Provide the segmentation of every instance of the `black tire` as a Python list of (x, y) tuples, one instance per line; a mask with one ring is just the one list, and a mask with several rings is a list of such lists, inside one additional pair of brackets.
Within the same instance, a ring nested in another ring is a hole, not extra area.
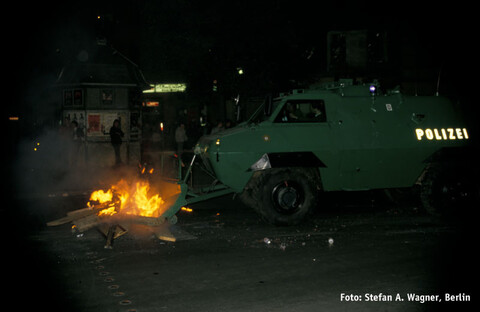
[(317, 202), (317, 189), (318, 181), (313, 171), (314, 170), (291, 168), (267, 169), (257, 178), (256, 185), (252, 190), (252, 198), (257, 203), (252, 206), (261, 216), (266, 222), (276, 225), (293, 225), (301, 223), (313, 210), (316, 206)]
[(255, 172), (250, 180), (247, 184), (242, 193), (239, 194), (238, 198), (247, 206), (256, 210), (257, 210), (256, 207), (258, 203), (258, 198), (257, 196), (260, 185), (261, 176), (261, 172)]
[(455, 214), (467, 212), (475, 205), (478, 204), (479, 194), (478, 182), (476, 182), (473, 175), (467, 169), (434, 167), (430, 167), (424, 176), (420, 190), (420, 200), (425, 210), (429, 213), (436, 216), (449, 216)]

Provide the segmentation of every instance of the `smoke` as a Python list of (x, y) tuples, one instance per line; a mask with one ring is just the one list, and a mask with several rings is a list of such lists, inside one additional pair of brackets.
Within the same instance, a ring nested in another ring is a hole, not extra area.
[(148, 179), (152, 188), (162, 196), (169, 196), (178, 191), (174, 183), (170, 188), (170, 183), (161, 183), (162, 178), (158, 169), (148, 170), (142, 175), (139, 167), (134, 164), (119, 166), (113, 166), (113, 147), (110, 154), (103, 157), (112, 156), (112, 165), (100, 166), (86, 160), (85, 143), (73, 141), (69, 135), (70, 132), (62, 133), (62, 128), (46, 130), (32, 140), (23, 139), (18, 145), (17, 156), (12, 166), (14, 184), (17, 195), (21, 197), (43, 197), (63, 195), (89, 195), (91, 191), (98, 189), (108, 189), (122, 179), (132, 183), (141, 179)]
[(19, 145), (18, 156), (13, 166), (15, 190), (15, 194), (21, 205), (21, 210), (14, 212), (21, 215), (23, 222), (27, 224), (29, 229), (45, 227), (48, 222), (62, 217), (69, 212), (87, 207), (91, 194), (98, 190), (106, 191), (111, 190), (118, 196), (122, 196), (122, 208), (116, 212), (126, 212), (115, 217), (127, 217), (131, 214), (148, 217), (159, 217), (168, 209), (172, 207), (180, 191), (179, 185), (173, 182), (165, 182), (159, 172), (152, 170), (146, 170), (142, 173), (142, 167), (132, 165), (112, 166), (100, 166), (82, 161), (74, 142), (63, 136), (61, 132), (53, 130), (48, 130), (34, 140), (24, 140)]
[(94, 188), (101, 184), (107, 183), (118, 176), (126, 174), (126, 169), (112, 171), (111, 168), (99, 168), (92, 166), (87, 166), (85, 155), (85, 145), (81, 142), (76, 142), (71, 139), (73, 130), (67, 128), (67, 133), (61, 133), (61, 130), (52, 129), (46, 130), (32, 140), (28, 139), (22, 140), (18, 145), (17, 159), (15, 160), (13, 174), (17, 192), (21, 196), (41, 196), (39, 197), (52, 196), (58, 194), (69, 194), (73, 193), (77, 194)]
[(15, 183), (17, 192), (20, 197), (39, 196), (45, 196), (54, 192), (65, 191), (81, 184), (72, 170), (69, 165), (70, 152), (72, 148), (72, 144), (68, 141), (62, 138), (56, 130), (47, 130), (42, 134), (33, 139), (24, 139), (18, 145), (17, 159), (14, 164), (13, 176)]

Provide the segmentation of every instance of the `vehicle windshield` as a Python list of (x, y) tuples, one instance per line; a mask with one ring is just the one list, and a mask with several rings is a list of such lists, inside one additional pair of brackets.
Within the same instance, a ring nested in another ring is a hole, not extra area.
[[(248, 121), (248, 124), (255, 123), (259, 123), (264, 121), (268, 119), (270, 116), (265, 115), (265, 107), (266, 103), (264, 102), (255, 112), (250, 118)], [(276, 109), (280, 103), (282, 101), (279, 99), (275, 99), (277, 100), (273, 100), (271, 112), (273, 113)]]

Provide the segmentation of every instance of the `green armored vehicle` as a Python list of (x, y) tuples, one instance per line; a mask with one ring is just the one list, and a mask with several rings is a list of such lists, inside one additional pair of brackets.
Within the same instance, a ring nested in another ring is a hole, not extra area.
[(181, 206), (231, 192), (237, 193), (246, 204), (252, 207), (269, 223), (281, 225), (299, 224), (315, 207), (321, 206), (321, 192), (401, 188), (421, 184), (421, 198), (424, 205), (429, 211), (435, 211), (448, 204), (453, 197), (464, 196), (466, 192), (453, 177), (462, 176), (456, 171), (440, 171), (436, 163), (462, 155), (464, 147), (472, 140), (471, 133), (451, 101), (446, 98), (437, 96), (406, 96), (395, 90), (381, 95), (375, 84), (358, 86), (337, 83), (317, 89), (307, 90), (295, 90), (291, 93), (274, 99), (268, 99), (248, 121), (236, 127), (214, 135), (202, 137), (195, 149), (196, 158), (201, 158), (204, 168), (215, 180), (214, 184), (206, 190), (195, 193), (187, 187), (185, 181), (181, 182), (182, 192), (175, 205), (163, 215), (167, 219), (171, 218)]

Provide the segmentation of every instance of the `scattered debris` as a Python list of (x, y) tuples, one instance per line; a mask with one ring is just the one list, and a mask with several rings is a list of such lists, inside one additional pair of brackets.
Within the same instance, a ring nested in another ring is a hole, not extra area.
[(104, 202), (88, 203), (88, 207), (68, 212), (66, 216), (62, 218), (48, 222), (47, 226), (57, 226), (72, 222), (72, 233), (78, 237), (82, 237), (84, 232), (92, 228), (96, 228), (105, 236), (106, 240), (105, 249), (111, 249), (115, 239), (127, 233), (132, 225), (143, 225), (155, 235), (158, 239), (173, 242), (180, 240), (196, 239), (196, 237), (187, 233), (179, 228), (174, 226), (163, 218), (138, 215), (134, 215), (118, 213), (120, 210), (121, 201), (117, 200), (113, 195), (110, 199)]

